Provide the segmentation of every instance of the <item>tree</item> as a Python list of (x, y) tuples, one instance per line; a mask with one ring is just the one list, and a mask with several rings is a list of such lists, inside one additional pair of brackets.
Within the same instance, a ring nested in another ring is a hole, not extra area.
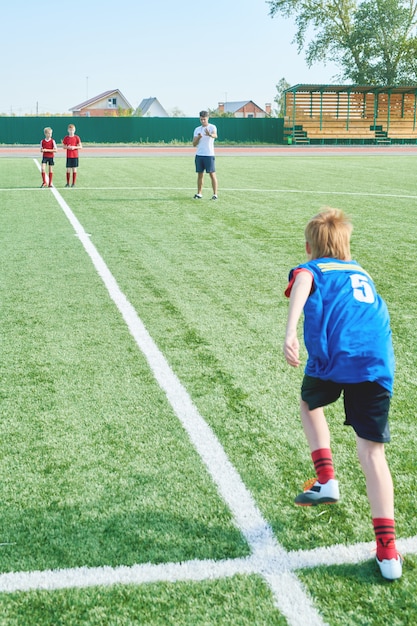
[[(300, 52), (305, 48), (305, 57), (309, 68), (316, 62), (325, 62), (330, 59), (341, 67), (340, 79), (347, 80), (360, 84), (377, 84), (390, 85), (417, 82), (417, 38), (415, 33), (417, 24), (417, 0), (268, 0), (271, 16), (281, 15), (295, 20), (297, 30), (294, 39)], [(307, 36), (314, 33), (311, 39), (307, 42)]]
[(354, 32), (356, 40), (356, 46), (363, 51), (361, 69), (361, 73), (350, 72), (353, 79), (388, 85), (411, 82), (415, 82), (417, 77), (416, 54), (417, 41), (414, 33), (416, 22), (417, 2), (399, 2), (395, 0), (363, 0), (355, 14), (354, 25)]
[(279, 80), (276, 86), (277, 92), (276, 97), (275, 95), (274, 102), (276, 103), (277, 111), (277, 117), (284, 117), (285, 104), (285, 100), (284, 91), (291, 86), (284, 77)]
[(178, 107), (174, 107), (171, 112), (171, 117), (175, 117), (176, 118), (181, 117), (185, 117), (185, 113)]
[(209, 116), (212, 118), (232, 118), (234, 117), (234, 113), (229, 111), (230, 112), (224, 111), (220, 112), (218, 108), (214, 109), (209, 108), (208, 113), (209, 111)]
[(133, 115), (133, 108), (123, 108), (119, 106), (117, 110), (117, 115), (120, 117), (129, 117)]

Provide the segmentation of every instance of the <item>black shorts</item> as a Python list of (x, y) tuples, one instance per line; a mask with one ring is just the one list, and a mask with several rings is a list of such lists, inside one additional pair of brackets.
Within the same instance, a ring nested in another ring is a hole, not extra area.
[(79, 158), (69, 158), (69, 156), (66, 160), (66, 167), (69, 168), (77, 168), (79, 165)]
[(195, 160), (196, 172), (201, 173), (205, 171), (208, 173), (215, 173), (215, 156), (204, 156), (196, 155)]
[(328, 380), (323, 380), (305, 375), (302, 383), (301, 396), (311, 410), (328, 405), (336, 401), (343, 391), (344, 406), (346, 418), (344, 424), (352, 426), (359, 437), (368, 440), (383, 443), (390, 442), (390, 433), (388, 419), (390, 404), (390, 392), (375, 382), (347, 383), (338, 383)]
[(46, 156), (42, 157), (42, 164), (48, 164), (49, 166), (53, 166), (54, 164), (54, 158), (52, 157), (44, 157)]

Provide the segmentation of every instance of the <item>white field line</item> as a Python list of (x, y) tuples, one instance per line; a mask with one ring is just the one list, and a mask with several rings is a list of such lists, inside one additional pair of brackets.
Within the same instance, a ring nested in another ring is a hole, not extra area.
[[(358, 192), (322, 190), (274, 189), (244, 188), (222, 188), (221, 192), (243, 193), (274, 194), (298, 194), (321, 195), (349, 196), (360, 197), (392, 198), (397, 199), (417, 199), (417, 195), (413, 195), (385, 193), (376, 193), (357, 191)], [(71, 191), (76, 193), (78, 188), (84, 191), (144, 191), (185, 191), (190, 192), (195, 191), (195, 187), (156, 187), (135, 186), (131, 187), (90, 187), (86, 188), (80, 187)], [(9, 192), (12, 191), (16, 192), (23, 191), (33, 191), (33, 187), (17, 189), (13, 188), (1, 188), (0, 192), (5, 191)], [(210, 192), (207, 192), (207, 198), (211, 197)]]
[[(278, 571), (280, 563), (266, 557), (258, 558), (253, 555), (245, 558), (217, 560), (194, 560), (178, 563), (148, 564), (114, 567), (103, 566), (95, 568), (83, 567), (61, 570), (49, 570), (26, 572), (16, 572), (0, 574), (0, 592), (7, 593), (37, 590), (54, 590), (72, 588), (82, 588), (101, 585), (128, 584), (173, 583), (183, 581), (196, 582), (206, 580), (212, 580), (240, 575), (279, 576), (284, 579), (289, 571), (293, 571), (321, 566), (356, 564), (369, 559), (373, 553), (375, 542), (370, 542), (351, 545), (336, 545), (309, 550), (291, 551), (287, 553), (287, 571)], [(396, 544), (402, 554), (417, 554), (417, 536), (407, 539), (399, 539)]]
[(132, 305), (121, 291), (115, 279), (82, 226), (65, 201), (55, 188), (51, 190), (91, 259), (109, 294), (119, 310), (139, 348), (146, 358), (155, 377), (207, 468), (221, 495), (231, 511), (236, 525), (243, 534), (251, 549), (254, 557), (261, 563), (272, 558), (275, 565), (275, 575), (269, 575), (267, 580), (274, 596), (276, 605), (286, 617), (291, 626), (298, 626), (300, 613), (314, 626), (322, 626), (322, 621), (310, 598), (295, 575), (288, 570), (285, 550), (278, 544), (269, 525), (264, 519), (253, 499), (214, 433), (198, 412), (189, 395), (154, 342)]
[[(136, 312), (118, 286), (116, 281), (79, 221), (55, 188), (51, 188), (52, 192), (74, 229), (125, 321), (138, 346), (145, 356), (154, 375), (206, 466), (221, 495), (231, 510), (235, 523), (246, 539), (252, 551), (252, 555), (245, 559), (215, 561), (192, 561), (187, 563), (154, 565), (149, 564), (115, 568), (82, 568), (37, 572), (15, 572), (0, 575), (0, 591), (8, 592), (31, 589), (54, 589), (81, 586), (152, 582), (164, 580), (198, 580), (230, 576), (239, 573), (255, 573), (263, 577), (271, 589), (276, 606), (287, 619), (289, 626), (304, 626), (307, 622), (313, 626), (323, 626), (324, 622), (293, 570), (300, 568), (334, 563), (357, 562), (368, 557), (369, 544), (360, 544), (352, 547), (336, 546), (312, 551), (286, 552), (275, 539), (273, 533), (212, 430), (199, 414), (187, 392), (152, 339)], [(417, 537), (407, 540), (406, 551), (417, 552)], [(34, 159), (38, 169), (40, 163)]]
[[(275, 604), (286, 617), (291, 626), (301, 626), (300, 614), (313, 626), (321, 626), (323, 622), (312, 602), (298, 579), (288, 568), (285, 550), (278, 544), (269, 525), (263, 517), (254, 501), (212, 430), (200, 415), (187, 392), (156, 345), (131, 304), (120, 289), (115, 279), (84, 229), (66, 202), (55, 188), (51, 188), (52, 192), (80, 240), (108, 291), (126, 323), (132, 336), (147, 360), (155, 378), (166, 394), (168, 400), (206, 466), (221, 495), (231, 510), (235, 523), (244, 536), (252, 551), (253, 556), (262, 563), (265, 558), (272, 558), (277, 567), (276, 574), (267, 579), (275, 600)], [(38, 161), (34, 159), (36, 166), (40, 168)]]

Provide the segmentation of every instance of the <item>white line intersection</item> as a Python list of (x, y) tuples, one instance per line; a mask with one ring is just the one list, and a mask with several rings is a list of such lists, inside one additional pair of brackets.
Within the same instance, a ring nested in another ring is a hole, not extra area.
[[(298, 569), (349, 563), (356, 563), (369, 559), (373, 544), (364, 543), (351, 546), (339, 545), (311, 550), (287, 551), (278, 543), (270, 526), (266, 521), (214, 433), (199, 413), (187, 392), (154, 342), (131, 304), (122, 292), (113, 276), (82, 226), (55, 187), (50, 189), (75, 231), (127, 325), (132, 336), (147, 360), (156, 380), (165, 393), (175, 413), (186, 431), (233, 516), (234, 522), (245, 538), (251, 550), (250, 557), (217, 561), (205, 560), (195, 560), (181, 563), (149, 564), (140, 564), (129, 567), (80, 568), (31, 572), (16, 572), (0, 574), (0, 592), (28, 591), (34, 589), (45, 589), (49, 590), (100, 585), (212, 580), (242, 574), (257, 574), (267, 582), (273, 595), (275, 605), (286, 618), (289, 626), (324, 626), (323, 620), (309, 595), (295, 573)], [(407, 539), (398, 540), (399, 550), (403, 553), (417, 554), (417, 536)]]

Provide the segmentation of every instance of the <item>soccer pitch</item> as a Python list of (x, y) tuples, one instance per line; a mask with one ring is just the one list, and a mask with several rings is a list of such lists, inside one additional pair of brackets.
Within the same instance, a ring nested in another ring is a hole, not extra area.
[[(33, 158), (0, 159), (1, 357), (0, 400), (1, 420), (0, 625), (98, 625), (375, 626), (417, 624), (417, 514), (416, 479), (417, 335), (415, 259), (417, 234), (417, 197), (415, 156), (355, 156), (217, 157), (219, 200), (213, 203), (207, 176), (203, 200), (194, 201), (196, 178), (192, 157), (81, 158), (76, 189), (65, 189), (64, 159), (57, 159), (52, 189), (39, 189), (41, 177)], [(353, 219), (352, 254), (372, 276), (390, 310), (397, 366), (387, 455), (395, 484), (398, 547), (405, 557), (403, 578), (391, 584), (381, 578), (375, 562), (373, 533), (364, 480), (357, 459), (353, 430), (344, 427), (341, 401), (327, 410), (342, 501), (335, 507), (297, 508), (292, 501), (313, 469), (297, 410), (302, 371), (288, 368), (281, 353), (288, 303), (283, 295), (289, 269), (305, 259), (303, 232), (306, 221), (325, 204), (344, 209)]]

